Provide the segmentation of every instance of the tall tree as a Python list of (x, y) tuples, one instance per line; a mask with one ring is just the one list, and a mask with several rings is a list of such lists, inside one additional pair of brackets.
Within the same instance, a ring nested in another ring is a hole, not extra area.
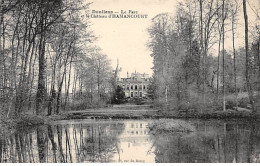
[(254, 99), (253, 95), (253, 91), (250, 78), (250, 65), (249, 54), (248, 37), (248, 20), (247, 9), (247, 5), (246, 0), (243, 0), (243, 11), (244, 15), (245, 31), (245, 45), (246, 61), (246, 69), (245, 67), (246, 81), (247, 89), (250, 103), (252, 106), (253, 113), (255, 114), (258, 112), (255, 109)]
[(227, 110), (226, 109), (226, 100), (225, 102), (226, 98), (225, 100), (226, 95), (225, 82), (225, 56), (224, 52), (225, 46), (224, 42), (225, 40), (225, 0), (221, 1), (223, 2), (222, 5), (222, 49), (223, 65), (223, 111)]
[(233, 64), (234, 68), (233, 71), (234, 77), (235, 99), (236, 111), (237, 109), (238, 105), (238, 101), (237, 84), (237, 80), (236, 67), (237, 69), (236, 64), (236, 57), (235, 40), (235, 26), (237, 21), (236, 18), (237, 20), (238, 4), (236, 0), (231, 5), (231, 21), (232, 35), (232, 39), (233, 55)]

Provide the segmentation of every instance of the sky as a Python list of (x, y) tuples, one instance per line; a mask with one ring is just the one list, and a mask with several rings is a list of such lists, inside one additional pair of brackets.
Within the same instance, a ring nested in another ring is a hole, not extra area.
[(126, 77), (126, 73), (129, 72), (129, 74), (133, 72), (147, 73), (151, 76), (152, 74), (153, 60), (150, 56), (151, 53), (147, 46), (147, 43), (149, 39), (149, 35), (147, 29), (151, 23), (151, 19), (155, 16), (160, 13), (170, 12), (174, 12), (175, 6), (177, 4), (177, 0), (93, 0), (93, 4), (90, 5), (90, 10), (104, 10), (118, 12), (122, 10), (129, 10), (138, 11), (138, 14), (146, 14), (149, 16), (147, 18), (139, 19), (135, 18), (123, 19), (99, 18), (89, 18), (92, 24), (91, 28), (94, 32), (94, 33), (98, 38), (96, 44), (102, 49), (104, 54), (107, 54), (109, 59), (111, 59), (111, 63), (114, 69), (117, 63), (117, 58), (119, 61), (119, 65), (122, 69), (120, 76), (122, 77)]
[[(92, 22), (91, 28), (96, 36), (98, 37), (96, 44), (102, 49), (102, 53), (106, 54), (111, 61), (112, 67), (115, 68), (117, 63), (117, 58), (119, 61), (119, 65), (122, 69), (120, 76), (125, 78), (128, 71), (130, 75), (133, 72), (147, 73), (151, 76), (152, 74), (153, 60), (150, 56), (151, 52), (147, 46), (149, 39), (149, 35), (147, 30), (151, 24), (151, 19), (158, 14), (163, 13), (174, 13), (178, 2), (182, 0), (92, 0), (93, 3), (90, 6), (90, 13), (92, 13), (92, 10), (100, 11), (104, 10), (108, 11), (119, 12), (122, 10), (127, 11), (131, 10), (136, 11), (140, 14), (146, 14), (149, 16), (147, 18), (139, 19), (134, 18), (122, 19), (100, 18), (90, 18), (91, 24)], [(240, 24), (237, 29), (236, 40), (237, 46), (243, 46), (244, 42), (243, 41), (244, 36), (243, 35), (244, 31), (243, 26), (243, 15), (242, 11), (239, 15)], [(225, 42), (226, 48), (231, 50), (232, 45), (231, 35), (229, 31), (226, 36), (227, 38)], [(249, 19), (254, 15), (248, 6)], [(217, 48), (217, 45), (211, 49), (212, 53), (216, 52)], [(249, 1), (252, 4), (255, 0)], [(255, 20), (248, 20), (252, 22)]]

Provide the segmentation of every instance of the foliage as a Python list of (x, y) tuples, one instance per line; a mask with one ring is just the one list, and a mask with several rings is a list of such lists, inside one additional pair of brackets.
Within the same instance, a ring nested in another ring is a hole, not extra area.
[(112, 104), (121, 104), (125, 102), (125, 94), (122, 87), (118, 85), (115, 91), (115, 93), (112, 100)]
[[(244, 48), (235, 46), (235, 36), (233, 39), (233, 50), (225, 49), (225, 45), (222, 38), (229, 33), (228, 28), (232, 28), (232, 36), (235, 33), (239, 18), (238, 13), (242, 11), (238, 2), (227, 2), (216, 0), (197, 1), (193, 0), (189, 1), (188, 0), (178, 4), (176, 14), (166, 13), (159, 14), (152, 19), (152, 24), (148, 30), (151, 38), (148, 45), (152, 52), (151, 55), (154, 64), (153, 69), (154, 73), (153, 80), (149, 94), (156, 104), (169, 110), (182, 110), (193, 109), (199, 111), (205, 111), (211, 108), (214, 110), (226, 110), (223, 108), (229, 108), (233, 109), (238, 104), (237, 100), (239, 93), (248, 92), (250, 96), (252, 90), (258, 91), (260, 85), (260, 79), (259, 42), (259, 38), (253, 38), (253, 42), (249, 50), (249, 60), (248, 65), (245, 56), (246, 52)], [(219, 42), (219, 51), (216, 55), (213, 48)], [(234, 93), (233, 101), (225, 97)], [(250, 104), (255, 103), (255, 99), (251, 97)], [(255, 35), (259, 36), (260, 32), (256, 30)], [(228, 20), (230, 15), (231, 20)], [(222, 43), (222, 50), (220, 47)]]
[(96, 37), (93, 35), (89, 21), (85, 16), (89, 12), (88, 9), (91, 3), (86, 3), (82, 0), (21, 0), (17, 1), (9, 0), (5, 0), (1, 5), (0, 32), (1, 34), (0, 39), (1, 43), (0, 52), (0, 106), (6, 117), (16, 117), (25, 112), (46, 115), (59, 114), (61, 110), (69, 109), (74, 106), (74, 102), (85, 105), (84, 104), (102, 106), (110, 100), (111, 84), (107, 81), (111, 78), (112, 69), (109, 60), (95, 44)]
[(194, 126), (191, 124), (185, 121), (177, 120), (166, 120), (162, 121), (156, 121), (152, 123), (148, 126), (150, 130), (153, 134), (156, 134), (164, 132), (192, 132), (196, 130)]

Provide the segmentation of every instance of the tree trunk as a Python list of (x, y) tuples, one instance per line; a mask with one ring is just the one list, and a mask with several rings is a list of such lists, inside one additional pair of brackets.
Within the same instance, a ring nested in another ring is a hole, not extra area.
[(57, 97), (57, 101), (56, 114), (59, 114), (60, 105), (61, 95), (62, 88), (64, 80), (64, 79), (66, 72), (66, 63), (65, 61), (64, 70), (61, 81), (59, 85)]
[(220, 54), (221, 40), (221, 31), (218, 33), (220, 33), (219, 36), (218, 51), (218, 61), (217, 66), (218, 64), (217, 69), (217, 97), (219, 103), (219, 79), (220, 71), (219, 73), (220, 67)]
[(74, 107), (74, 102), (76, 98), (77, 85), (78, 73), (79, 72), (75, 71), (74, 74), (73, 88), (73, 93), (72, 91), (73, 95), (73, 102), (72, 100), (73, 104), (73, 109)]
[(53, 106), (53, 102), (56, 97), (55, 85), (56, 73), (56, 63), (57, 65), (56, 60), (53, 65), (52, 77), (51, 86), (50, 95), (48, 107), (48, 114), (46, 115), (50, 115), (52, 114)]
[(257, 55), (258, 59), (258, 95), (260, 95), (260, 33), (257, 35), (259, 35), (258, 38), (258, 48), (257, 53), (258, 57)]
[(233, 63), (234, 67), (233, 73), (234, 75), (234, 79), (235, 93), (235, 97), (236, 109), (237, 111), (238, 103), (238, 99), (237, 88), (236, 73), (236, 56), (235, 43), (235, 39), (234, 35), (235, 37), (234, 26), (234, 17), (235, 17), (233, 14), (232, 19), (232, 35), (233, 51), (233, 61), (234, 65)]
[(249, 52), (248, 41), (248, 19), (246, 5), (246, 0), (243, 0), (243, 9), (245, 25), (245, 42), (246, 58), (246, 79), (247, 89), (249, 97), (250, 104), (252, 105), (252, 113), (255, 114), (257, 113), (255, 109), (254, 101), (253, 96), (253, 92), (252, 87), (250, 81), (249, 69), (250, 69), (249, 59), (249, 55), (248, 50)]
[[(41, 31), (39, 47), (39, 59), (38, 64), (39, 62), (38, 77), (38, 85), (36, 99), (36, 115), (42, 114), (44, 110), (43, 109), (42, 111), (45, 98), (46, 89), (45, 84), (46, 73), (45, 50), (45, 38), (44, 21), (44, 17), (42, 11), (41, 12), (41, 22), (40, 20), (41, 27)], [(42, 8), (41, 10), (43, 10)]]
[(65, 98), (64, 110), (66, 110), (66, 106), (69, 99), (69, 94), (70, 84), (71, 76), (72, 62), (73, 56), (71, 56), (70, 63), (69, 72), (69, 74), (68, 78), (69, 76), (68, 81), (68, 85)]
[(203, 59), (203, 68), (202, 72), (203, 78), (203, 95), (202, 93), (203, 100), (203, 104), (205, 107), (205, 77), (204, 79), (205, 73), (205, 57), (204, 53), (205, 55), (204, 48), (203, 33), (203, 13), (202, 2), (203, 4), (202, 0), (199, 1), (200, 9), (200, 37), (201, 51)]
[(225, 47), (225, 43), (224, 45), (225, 37), (225, 27), (224, 29), (225, 25), (224, 26), (225, 22), (225, 17), (224, 19), (225, 15), (224, 17), (225, 9), (225, 0), (223, 0), (222, 13), (222, 48), (223, 64), (223, 111), (227, 110), (226, 109), (226, 103), (225, 99), (226, 101), (225, 96), (226, 98), (225, 94), (226, 96), (225, 92), (226, 94), (225, 89), (225, 51), (224, 53)]
[[(4, 1), (2, 0), (0, 2), (1, 2), (0, 7), (0, 100), (3, 100), (4, 98), (4, 84), (3, 86), (4, 78), (4, 73), (3, 69), (4, 63), (4, 57), (3, 53), (4, 51), (2, 47), (3, 40), (2, 42), (3, 32), (2, 33), (3, 28), (1, 27), (4, 27), (3, 22), (4, 15), (3, 10), (3, 5)], [(3, 102), (4, 103), (3, 101), (1, 104), (1, 106)]]

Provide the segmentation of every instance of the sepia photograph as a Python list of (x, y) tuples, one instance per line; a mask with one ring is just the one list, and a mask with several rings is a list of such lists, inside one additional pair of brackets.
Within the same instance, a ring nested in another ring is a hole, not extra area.
[(49, 163), (97, 163), (130, 164), (155, 163), (220, 163), (260, 163), (260, 0), (0, 0), (0, 163)]

